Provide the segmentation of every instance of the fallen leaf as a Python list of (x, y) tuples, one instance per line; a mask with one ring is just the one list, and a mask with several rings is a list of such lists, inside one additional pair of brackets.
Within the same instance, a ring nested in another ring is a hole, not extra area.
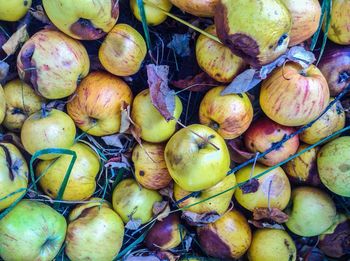
[(258, 71), (255, 69), (247, 69), (242, 73), (235, 77), (231, 83), (221, 92), (221, 95), (225, 95), (239, 93), (243, 93), (248, 91), (257, 85), (257, 84), (261, 82), (261, 80), (258, 75)]
[(247, 183), (246, 183), (242, 186), (239, 188), (242, 190), (243, 194), (254, 193), (259, 189), (259, 181), (255, 178), (250, 179)]
[(118, 169), (123, 168), (128, 168), (128, 165), (126, 163), (122, 162), (107, 162), (104, 166), (104, 167), (109, 168), (114, 168)]
[(130, 124), (131, 124), (130, 119), (130, 105), (123, 101), (122, 103), (121, 114), (121, 121), (119, 133), (124, 133), (129, 130)]
[(168, 202), (167, 201), (163, 201), (161, 202), (155, 202), (153, 206), (153, 213), (157, 218), (157, 220), (161, 221), (169, 215), (171, 210)]
[(202, 226), (207, 224), (212, 223), (219, 219), (221, 216), (216, 212), (215, 211), (202, 214), (195, 213), (190, 211), (184, 211), (182, 214), (182, 218), (186, 220), (189, 225), (194, 226)]
[(174, 34), (172, 35), (172, 39), (167, 45), (167, 47), (174, 50), (176, 54), (182, 57), (184, 57), (189, 56), (191, 52), (189, 44), (190, 42), (190, 34), (186, 33), (188, 34)]
[(277, 208), (255, 208), (253, 211), (253, 219), (258, 221), (259, 220), (265, 220), (274, 222), (280, 224), (287, 222), (289, 217), (284, 212)]
[(190, 250), (193, 240), (194, 235), (186, 235), (186, 236), (183, 241), (184, 247), (187, 253)]
[(113, 134), (115, 135), (111, 135), (102, 137), (102, 139), (106, 145), (118, 148), (123, 148), (124, 146), (124, 144), (122, 140), (126, 137), (125, 136), (124, 134)]
[(231, 156), (231, 160), (237, 163), (242, 163), (254, 157), (255, 155), (255, 153), (249, 152), (244, 146), (243, 141), (239, 138), (235, 138), (237, 139), (229, 140), (227, 142), (228, 146)]
[(187, 77), (186, 79), (176, 81), (172, 81), (171, 84), (175, 87), (177, 88), (184, 89), (195, 92), (203, 92), (208, 90), (213, 87), (221, 85), (220, 83), (212, 79), (208, 74), (204, 72), (200, 72), (200, 73), (194, 76)]
[(173, 200), (173, 186), (174, 186), (173, 182), (170, 182), (170, 183), (167, 187), (163, 188), (158, 191), (160, 194), (161, 195), (166, 197), (172, 200)]
[(287, 53), (287, 60), (289, 60), (300, 64), (304, 69), (308, 67), (317, 60), (316, 59), (316, 58), (312, 51), (307, 51), (304, 47), (298, 46), (293, 46)]
[(37, 4), (36, 9), (30, 9), (29, 11), (32, 16), (36, 19), (45, 24), (51, 24), (51, 23), (44, 10), (42, 6)]
[(15, 53), (19, 46), (23, 43), (28, 39), (28, 35), (27, 30), (26, 31), (27, 25), (25, 24), (17, 30), (8, 40), (2, 47), (2, 48), (5, 52), (7, 55), (11, 55)]
[(254, 220), (248, 220), (248, 222), (252, 224), (257, 228), (266, 228), (277, 229), (284, 230), (284, 227), (282, 225), (275, 223), (276, 224), (271, 224), (267, 222), (258, 221)]
[(4, 80), (7, 76), (9, 71), (10, 66), (6, 62), (0, 61), (0, 82)]
[(134, 256), (130, 255), (125, 259), (122, 260), (129, 261), (160, 261), (160, 259), (156, 256), (153, 255), (149, 256)]
[(136, 230), (140, 227), (142, 223), (141, 219), (130, 219), (125, 226), (126, 229), (132, 230)]

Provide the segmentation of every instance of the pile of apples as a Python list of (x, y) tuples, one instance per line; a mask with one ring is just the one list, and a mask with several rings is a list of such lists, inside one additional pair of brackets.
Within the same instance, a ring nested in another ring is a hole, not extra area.
[[(274, 69), (261, 83), (258, 99), (247, 92), (225, 92), (229, 84), (245, 70), (262, 70), (295, 46), (310, 47), (310, 40), (321, 24), (321, 7), (318, 0), (144, 0), (144, 12), (148, 26), (156, 31), (172, 8), (213, 21), (196, 39), (194, 51), (199, 68), (216, 84), (203, 94), (197, 114), (199, 120), (187, 126), (180, 122), (185, 113), (181, 95), (161, 86), (165, 81), (155, 65), (158, 82), (148, 76), (138, 94), (129, 77), (146, 70), (148, 48), (142, 33), (126, 23), (117, 23), (120, 12), (124, 12), (117, 0), (43, 0), (34, 2), (42, 6), (39, 20), (50, 24), (44, 28), (38, 28), (25, 40), (16, 42), (1, 25), (18, 25), (19, 29), (31, 15), (38, 17), (31, 0), (0, 0), (0, 64), (13, 59), (16, 77), (3, 77), (0, 87), (0, 122), (3, 129), (0, 144), (0, 257), (4, 260), (53, 260), (64, 255), (71, 260), (209, 260), (204, 255), (220, 260), (245, 258), (251, 261), (306, 260), (317, 246), (319, 256), (350, 258), (350, 213), (341, 213), (333, 200), (337, 197), (350, 198), (350, 136), (338, 135), (325, 142), (321, 142), (348, 126), (341, 100), (350, 88), (350, 0), (333, 0), (328, 38), (333, 42), (328, 44), (319, 64), (302, 65), (288, 59)], [(120, 132), (135, 141), (129, 151), (106, 156), (101, 148), (104, 138), (117, 139)], [(102, 174), (118, 171), (118, 164), (106, 167), (118, 157), (128, 158), (132, 165), (128, 174), (110, 176), (108, 189), (102, 194), (97, 192)], [(91, 70), (91, 56), (86, 47), (87, 42), (98, 43), (99, 68)], [(173, 99), (172, 109), (160, 107), (154, 96), (165, 90)], [(296, 242), (317, 236), (314, 246), (302, 251)], [(143, 21), (137, 0), (130, 0), (129, 6), (136, 19)], [(10, 54), (5, 51), (9, 41), (19, 49)], [(122, 256), (118, 255), (136, 240), (137, 244)], [(164, 110), (170, 111), (172, 118), (164, 118)], [(55, 204), (65, 204), (66, 209), (57, 208)], [(302, 126), (311, 125), (294, 135)], [(66, 171), (74, 164), (68, 177)]]

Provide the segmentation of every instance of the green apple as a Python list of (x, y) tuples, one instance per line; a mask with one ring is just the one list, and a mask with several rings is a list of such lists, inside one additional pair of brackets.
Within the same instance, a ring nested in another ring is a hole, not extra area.
[(26, 14), (32, 3), (32, 0), (0, 0), (0, 20), (2, 20), (10, 22), (14, 22), (19, 20)]
[(67, 225), (64, 217), (49, 206), (43, 203), (29, 200), (21, 200), (0, 222), (0, 257), (6, 261), (9, 260), (29, 260), (48, 261), (53, 260), (58, 253), (65, 239)]

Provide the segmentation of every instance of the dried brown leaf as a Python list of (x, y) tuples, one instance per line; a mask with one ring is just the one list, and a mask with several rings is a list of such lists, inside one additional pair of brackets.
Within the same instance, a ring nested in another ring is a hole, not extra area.
[(220, 85), (220, 83), (212, 79), (209, 75), (204, 72), (200, 72), (200, 73), (194, 76), (187, 77), (186, 79), (176, 81), (172, 81), (171, 84), (177, 88), (184, 89), (195, 92), (203, 92), (208, 90), (213, 87)]
[(126, 229), (132, 230), (136, 230), (140, 227), (142, 223), (141, 219), (130, 219), (125, 226)]
[(155, 202), (153, 206), (153, 213), (156, 217), (157, 215), (157, 220), (161, 221), (169, 215), (171, 210), (168, 202), (167, 201), (164, 201), (160, 202)]
[(5, 52), (7, 55), (11, 55), (15, 53), (19, 46), (23, 43), (28, 39), (27, 26), (25, 23), (24, 25), (17, 30), (8, 40), (2, 47), (2, 48)]
[(246, 183), (242, 186), (239, 188), (242, 190), (243, 194), (254, 193), (259, 189), (259, 181), (255, 178), (250, 179), (247, 183)]
[(36, 19), (45, 24), (51, 24), (51, 23), (44, 10), (42, 6), (37, 4), (36, 9), (30, 9), (29, 11), (32, 16)]
[(119, 133), (124, 133), (128, 131), (130, 127), (131, 124), (130, 119), (130, 105), (125, 102), (122, 102), (121, 113), (121, 121)]
[(252, 220), (247, 221), (252, 224), (257, 228), (268, 228), (284, 230), (284, 227), (282, 225), (278, 224), (277, 223), (273, 224), (267, 222)]
[(212, 223), (219, 219), (221, 216), (216, 212), (215, 211), (202, 214), (195, 213), (190, 211), (184, 211), (182, 214), (182, 218), (186, 220), (189, 225), (194, 226), (202, 226), (207, 224)]
[(159, 190), (158, 193), (159, 191), (160, 195), (164, 196), (172, 200), (173, 200), (173, 192), (174, 194), (173, 187), (174, 186), (173, 182), (170, 182), (168, 186)]
[(253, 211), (253, 219), (257, 221), (261, 220), (265, 220), (274, 222), (280, 224), (287, 222), (289, 217), (284, 212), (277, 208), (255, 208)]

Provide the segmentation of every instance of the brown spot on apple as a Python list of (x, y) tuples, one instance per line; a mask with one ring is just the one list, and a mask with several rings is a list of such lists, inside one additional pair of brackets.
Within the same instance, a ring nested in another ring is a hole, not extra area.
[(350, 165), (348, 164), (343, 164), (339, 166), (339, 170), (342, 172), (345, 172), (350, 171)]
[(140, 176), (144, 176), (145, 174), (146, 173), (142, 170), (140, 170), (139, 173)]
[(90, 20), (83, 18), (79, 18), (76, 22), (71, 25), (70, 30), (72, 33), (78, 36), (83, 39), (96, 40), (102, 37), (107, 33), (102, 30), (103, 29), (97, 28), (95, 27)]
[(208, 255), (213, 256), (220, 258), (232, 258), (230, 248), (220, 237), (216, 232), (207, 227), (203, 227), (198, 230), (198, 235), (200, 243), (203, 247), (205, 251)]

